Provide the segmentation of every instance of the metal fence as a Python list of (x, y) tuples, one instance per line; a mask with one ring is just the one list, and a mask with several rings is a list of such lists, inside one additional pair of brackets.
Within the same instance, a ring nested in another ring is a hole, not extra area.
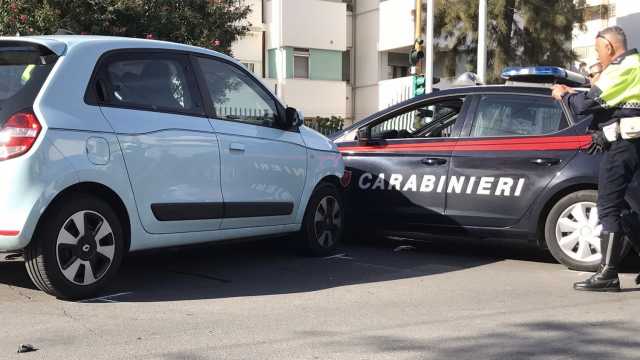
[[(246, 122), (258, 124), (262, 124), (273, 121), (273, 112), (268, 109), (245, 108), (237, 107), (226, 107), (216, 106), (215, 108), (217, 116), (224, 119), (235, 120), (240, 120)], [(304, 124), (309, 127), (327, 136), (339, 131), (342, 130), (344, 121), (342, 118), (338, 117), (323, 118), (317, 117), (304, 119)]]
[(306, 126), (315, 130), (326, 136), (331, 135), (343, 129), (344, 120), (338, 117), (324, 118), (316, 117), (318, 118), (308, 118), (304, 120)]
[(273, 118), (273, 112), (268, 109), (247, 108), (235, 107), (226, 107), (216, 106), (215, 108), (217, 116), (228, 118), (244, 119), (256, 121)]
[[(380, 85), (382, 87), (380, 99), (381, 103), (381, 109), (387, 108), (412, 98), (413, 96), (413, 88), (409, 77), (382, 81)], [(415, 131), (415, 119), (416, 121), (415, 110), (395, 117), (377, 126), (372, 129), (372, 136), (378, 136), (382, 133), (389, 130), (407, 130), (411, 132)]]

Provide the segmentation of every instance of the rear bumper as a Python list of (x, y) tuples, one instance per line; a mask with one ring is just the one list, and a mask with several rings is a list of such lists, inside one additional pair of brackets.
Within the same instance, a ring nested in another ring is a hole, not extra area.
[(4, 235), (0, 230), (0, 252), (6, 252), (19, 250), (25, 247), (25, 241), (21, 238), (19, 234), (11, 236), (9, 235)]
[(21, 157), (0, 162), (0, 207), (0, 251), (10, 251), (19, 250), (27, 246), (35, 226), (30, 226), (29, 219), (44, 188), (33, 178), (38, 174), (37, 170), (29, 166), (31, 157)]
[(20, 157), (0, 162), (0, 252), (16, 251), (25, 248), (30, 242), (39, 220), (49, 204), (61, 188), (60, 180), (64, 179), (63, 173), (72, 174), (68, 165), (60, 153), (46, 140), (40, 139), (29, 153)]

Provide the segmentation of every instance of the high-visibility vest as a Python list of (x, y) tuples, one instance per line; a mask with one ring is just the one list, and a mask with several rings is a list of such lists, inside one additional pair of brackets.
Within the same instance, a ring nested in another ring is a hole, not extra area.
[(595, 85), (596, 102), (605, 109), (640, 109), (640, 55), (635, 49), (628, 52), (627, 55), (610, 64), (603, 72)]

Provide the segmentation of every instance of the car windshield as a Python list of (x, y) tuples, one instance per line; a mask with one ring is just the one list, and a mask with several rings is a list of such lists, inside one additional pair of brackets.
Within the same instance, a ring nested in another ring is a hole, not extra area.
[(12, 114), (16, 112), (32, 106), (35, 99), (57, 59), (56, 55), (46, 48), (35, 45), (11, 42), (0, 43), (0, 126)]

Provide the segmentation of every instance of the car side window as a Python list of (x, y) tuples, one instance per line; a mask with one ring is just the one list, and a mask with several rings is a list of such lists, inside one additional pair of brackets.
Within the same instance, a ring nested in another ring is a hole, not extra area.
[(392, 139), (415, 138), (433, 138), (450, 137), (453, 129), (457, 121), (463, 105), (463, 99), (451, 99), (448, 100), (418, 107), (388, 119), (378, 124), (371, 128), (371, 136), (375, 138)]
[(106, 103), (113, 106), (130, 107), (146, 109), (157, 111), (180, 112), (194, 113), (199, 111), (197, 103), (193, 98), (192, 89), (189, 85), (185, 63), (180, 58), (160, 55), (152, 57), (146, 56), (136, 59), (135, 55), (130, 58), (120, 56), (107, 63), (104, 73), (110, 85), (108, 89), (109, 95), (106, 99)]
[(471, 133), (471, 137), (512, 136), (529, 136), (550, 134), (569, 127), (567, 119), (560, 105), (549, 97), (539, 96), (513, 95), (483, 95), (480, 99), (479, 105), (475, 117)]
[(254, 79), (238, 68), (225, 62), (207, 58), (198, 57), (197, 60), (203, 73), (209, 95), (215, 112), (214, 116), (219, 119), (241, 122), (256, 125), (272, 127), (276, 124), (277, 110), (275, 102), (264, 89), (259, 86)]

